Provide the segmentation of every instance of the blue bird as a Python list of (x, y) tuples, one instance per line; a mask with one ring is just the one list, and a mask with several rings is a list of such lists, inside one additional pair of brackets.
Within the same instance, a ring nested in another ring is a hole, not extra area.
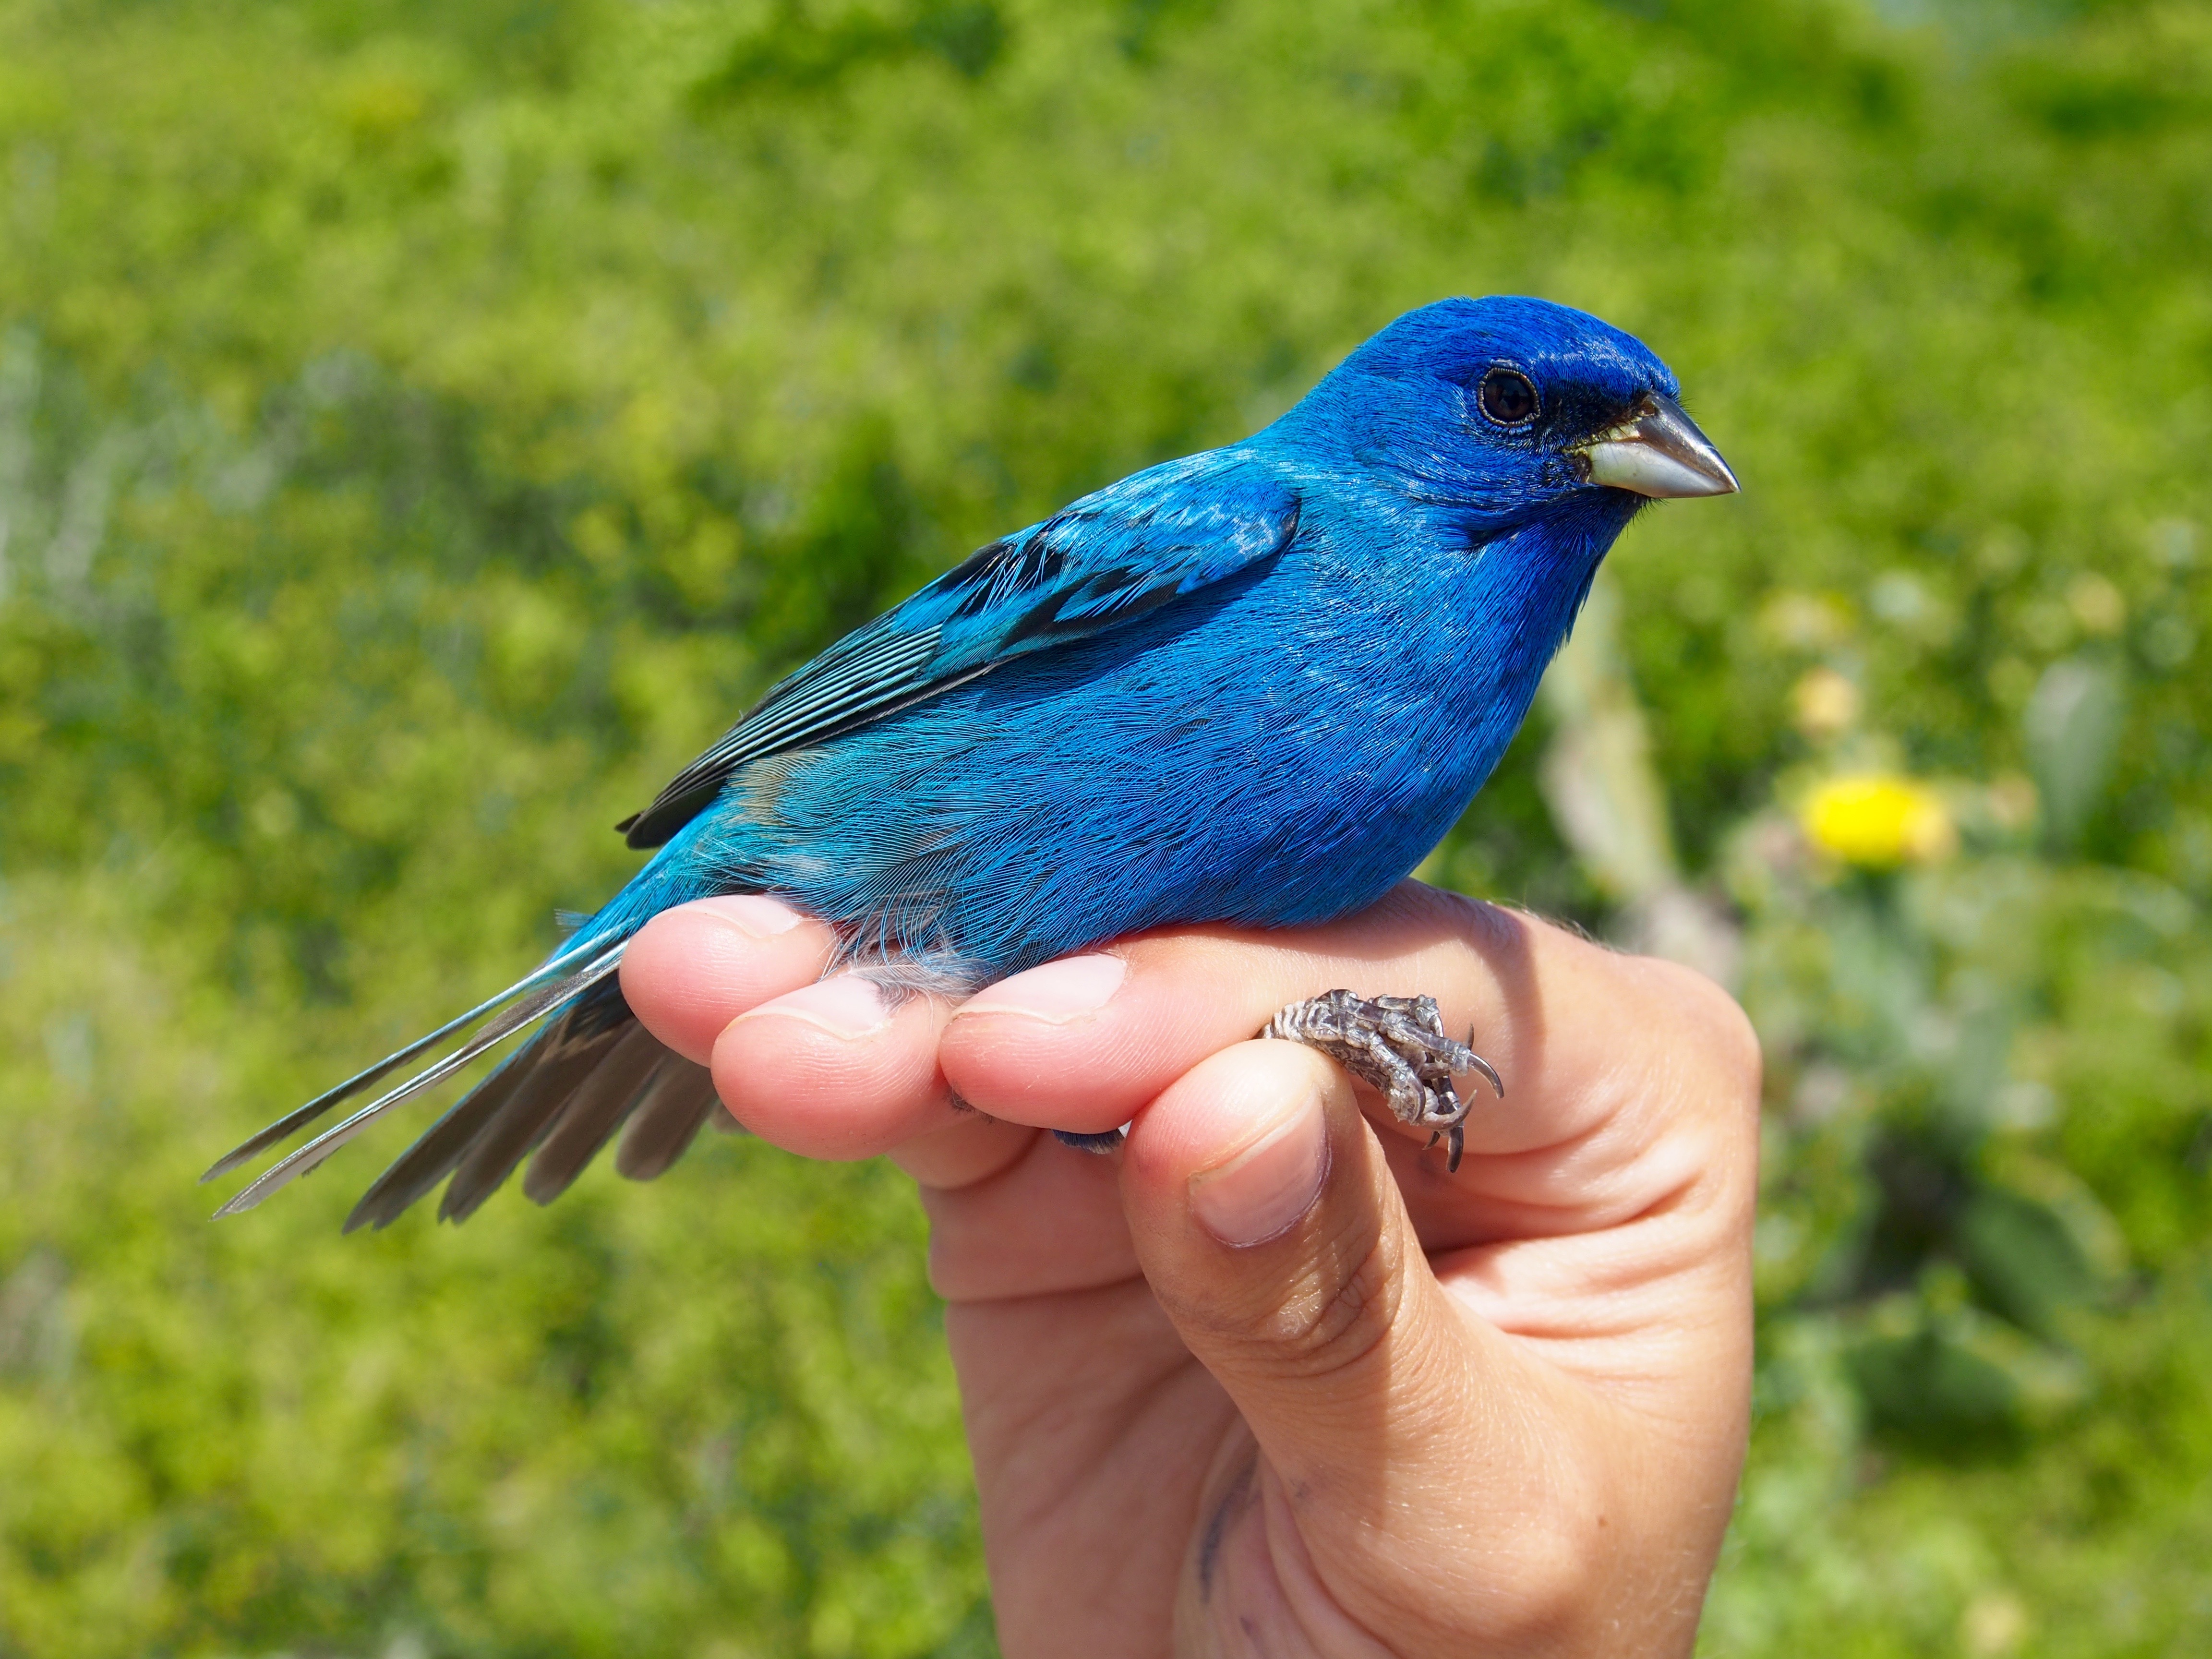
[[(1676, 379), (1642, 343), (1586, 313), (1528, 297), (1443, 300), (1401, 316), (1357, 349), (1288, 413), (1243, 442), (1142, 470), (988, 546), (786, 678), (621, 830), (653, 858), (533, 974), (276, 1122), (217, 1163), (209, 1178), (237, 1167), (403, 1066), (484, 1022), (449, 1053), (279, 1162), (218, 1212), (251, 1208), (404, 1102), (538, 1020), (545, 1026), (441, 1118), (372, 1186), (345, 1224), (383, 1226), (449, 1176), (441, 1218), (465, 1219), (528, 1157), (526, 1193), (549, 1202), (620, 1128), (622, 1172), (649, 1178), (678, 1156), (716, 1103), (706, 1070), (665, 1050), (631, 1015), (614, 976), (626, 943), (653, 914), (708, 894), (771, 892), (835, 926), (841, 965), (906, 989), (957, 997), (993, 980), (1136, 931), (1170, 923), (1311, 924), (1362, 908), (1408, 873), (1459, 818), (1516, 731), (1609, 546), (1650, 498), (1730, 493), (1736, 480), (1679, 405)], [(1432, 1002), (1334, 994), (1279, 1014), (1268, 1033), (1314, 1042), (1387, 1091), (1400, 1115), (1460, 1140), (1455, 1076), (1488, 1067), (1444, 1035)]]

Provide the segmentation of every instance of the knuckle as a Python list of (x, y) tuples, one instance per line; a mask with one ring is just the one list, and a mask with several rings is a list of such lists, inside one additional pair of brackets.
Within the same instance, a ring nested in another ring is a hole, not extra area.
[(1352, 1368), (1382, 1346), (1396, 1321), (1403, 1297), (1404, 1276), (1387, 1237), (1368, 1234), (1363, 1240), (1332, 1239), (1315, 1252), (1257, 1335), (1267, 1352), (1272, 1368), (1307, 1380)]
[(1508, 1548), (1512, 1559), (1499, 1579), (1513, 1587), (1505, 1603), (1494, 1608), (1503, 1650), (1579, 1650), (1579, 1640), (1606, 1584), (1614, 1577), (1615, 1540), (1620, 1529), (1608, 1522), (1604, 1504), (1589, 1482), (1563, 1478), (1542, 1513), (1526, 1522)]
[(1689, 968), (1656, 958), (1640, 958), (1662, 1004), (1666, 1023), (1694, 1039), (1687, 1047), (1710, 1068), (1716, 1091), (1738, 1103), (1759, 1098), (1764, 1057), (1757, 1033), (1744, 1009), (1729, 993), (1710, 978)]

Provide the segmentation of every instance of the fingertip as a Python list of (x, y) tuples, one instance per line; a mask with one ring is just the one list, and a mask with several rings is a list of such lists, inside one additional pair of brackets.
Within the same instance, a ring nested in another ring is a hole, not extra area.
[(1221, 1012), (1203, 1002), (1163, 1003), (1157, 973), (1147, 974), (1139, 957), (1158, 955), (1141, 944), (1054, 961), (987, 987), (954, 1011), (940, 1045), (940, 1060), (950, 1084), (978, 1108), (1008, 1121), (1091, 1134), (1115, 1129), (1192, 1064), (1233, 1035), (1209, 1028)]
[(970, 1110), (956, 1112), (951, 1121), (940, 1127), (916, 1137), (891, 1150), (890, 1160), (914, 1179), (925, 1192), (954, 1192), (976, 1186), (1006, 1170), (1030, 1151), (1040, 1132), (1028, 1127), (1006, 1123)]
[[(732, 925), (753, 938), (764, 940), (781, 936), (810, 921), (804, 913), (782, 900), (763, 892), (710, 896), (678, 908), (690, 915), (711, 917)], [(816, 922), (812, 925), (827, 933), (823, 923)]]
[(825, 925), (766, 895), (728, 895), (698, 900), (658, 914), (629, 941), (619, 975), (625, 1000), (649, 1030), (672, 1050), (698, 1063), (707, 1063), (721, 1030), (746, 1010), (815, 980), (828, 960), (835, 940)]
[(1340, 1068), (1299, 1044), (1253, 1040), (1222, 1051), (1195, 1066), (1138, 1116), (1129, 1130), (1125, 1178), (1153, 1204), (1182, 1209), (1219, 1243), (1242, 1248), (1285, 1231), (1316, 1202), (1330, 1163), (1328, 1121), (1333, 1106), (1352, 1112), (1351, 1091)]
[(843, 1160), (878, 1155), (952, 1121), (957, 1113), (936, 1067), (935, 1048), (945, 1011), (933, 998), (914, 997), (895, 1001), (864, 975), (848, 971), (794, 989), (743, 1012), (717, 1034), (709, 1059), (717, 1092), (736, 1118), (760, 1138), (803, 1156)]
[(989, 1016), (1009, 1016), (1050, 1026), (1064, 1025), (1097, 1016), (1121, 988), (1127, 978), (1127, 966), (1122, 957), (1095, 951), (1056, 960), (985, 987), (955, 1011), (954, 1018), (973, 1020)]

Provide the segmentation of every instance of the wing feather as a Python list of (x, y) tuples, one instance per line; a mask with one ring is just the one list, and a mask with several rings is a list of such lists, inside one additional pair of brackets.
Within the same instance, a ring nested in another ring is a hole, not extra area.
[(1087, 497), (1038, 525), (988, 545), (889, 612), (850, 635), (772, 689), (725, 737), (678, 775), (647, 808), (617, 825), (635, 848), (659, 847), (707, 805), (742, 767), (764, 756), (824, 740), (965, 683), (1012, 657), (1091, 635), (1132, 619), (1279, 552), (1296, 533), (1299, 503), (1289, 489), (1246, 453), (1225, 449), (1153, 467)]

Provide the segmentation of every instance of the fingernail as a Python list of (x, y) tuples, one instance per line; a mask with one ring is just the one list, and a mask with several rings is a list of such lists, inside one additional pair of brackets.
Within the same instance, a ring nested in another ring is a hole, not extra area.
[(1097, 1011), (1109, 1000), (1126, 978), (1126, 965), (1121, 958), (1103, 953), (1064, 958), (989, 986), (960, 1006), (956, 1014), (1018, 1014), (1058, 1024)]
[(889, 1024), (890, 1012), (877, 985), (856, 974), (846, 973), (825, 979), (779, 998), (739, 1017), (739, 1022), (771, 1016), (789, 1017), (805, 1021), (837, 1037), (850, 1040), (871, 1035)]
[(778, 900), (763, 895), (747, 894), (716, 896), (696, 902), (696, 908), (729, 923), (753, 938), (765, 939), (787, 933), (804, 919), (799, 912)]
[(1310, 1093), (1257, 1140), (1220, 1165), (1193, 1175), (1188, 1181), (1192, 1212), (1204, 1228), (1222, 1243), (1239, 1249), (1262, 1243), (1288, 1231), (1315, 1206), (1325, 1182), (1329, 1159), (1325, 1115), (1319, 1093)]

